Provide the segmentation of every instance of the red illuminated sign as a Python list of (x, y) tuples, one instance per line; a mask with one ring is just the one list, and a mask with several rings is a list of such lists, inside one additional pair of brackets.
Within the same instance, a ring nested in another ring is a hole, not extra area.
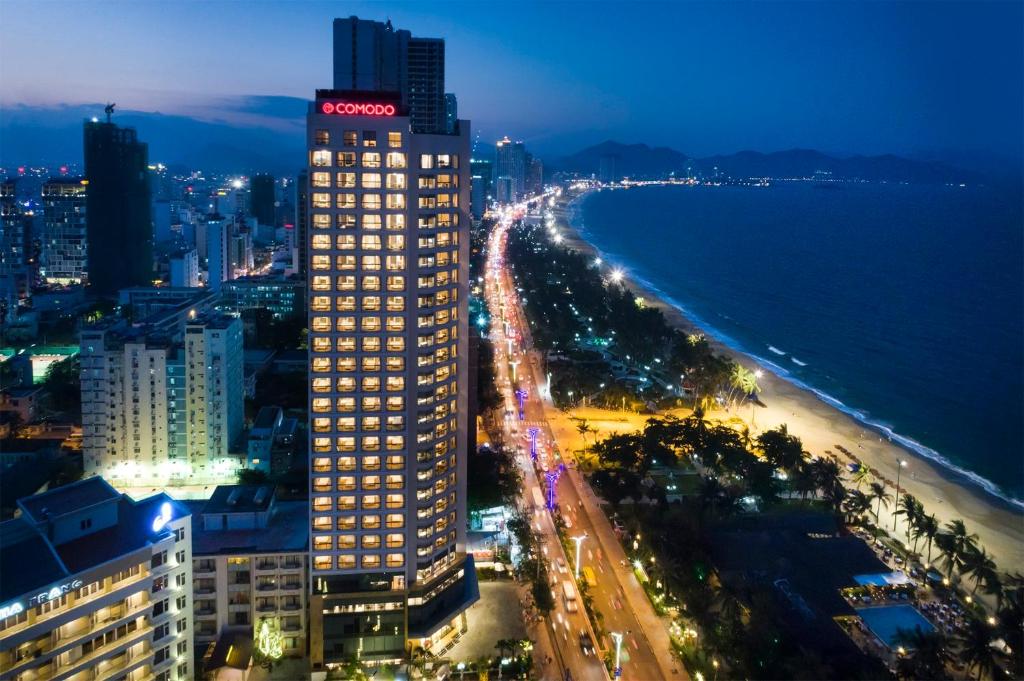
[(367, 103), (341, 102), (325, 102), (321, 104), (321, 110), (323, 114), (350, 115), (389, 116), (394, 116), (397, 110), (395, 104)]

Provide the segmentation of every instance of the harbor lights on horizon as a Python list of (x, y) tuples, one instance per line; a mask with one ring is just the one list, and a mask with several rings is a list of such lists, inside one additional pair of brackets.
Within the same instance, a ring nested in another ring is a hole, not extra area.
[(588, 536), (585, 534), (573, 536), (572, 538), (576, 545), (575, 562), (575, 578), (578, 580), (580, 576), (581, 548), (582, 543)]

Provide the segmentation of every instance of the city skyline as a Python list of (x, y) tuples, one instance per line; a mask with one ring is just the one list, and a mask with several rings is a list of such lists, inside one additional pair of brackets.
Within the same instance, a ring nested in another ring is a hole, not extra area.
[[(508, 18), (469, 4), (451, 12), (400, 4), (355, 3), (344, 13), (420, 27), (424, 35), (446, 35), (449, 46), (449, 90), (459, 92), (462, 112), (480, 122), (474, 128), (488, 144), (509, 133), (543, 154), (561, 154), (606, 139), (671, 146), (692, 155), (808, 147), (836, 153), (936, 154), (967, 151), (1016, 157), (1021, 151), (1021, 8), (1013, 3), (930, 5), (927, 13), (897, 4), (646, 5), (601, 4), (599, 12), (581, 12), (576, 4), (526, 5)], [(0, 106), (9, 124), (57, 105), (116, 100), (123, 111), (153, 112), (301, 135), (302, 105), (309, 91), (330, 79), (330, 24), (337, 8), (320, 3), (240, 5), (214, 2), (198, 14), (177, 6), (117, 7), (117, 22), (108, 22), (113, 13), (59, 2), (36, 7), (9, 1), (0, 10), (11, 36), (0, 49), (0, 70), (5, 86)], [(175, 35), (210, 36), (192, 41), (190, 50), (174, 53)], [(244, 68), (258, 45), (261, 69)], [(60, 27), (82, 26), (90, 44)], [(148, 28), (159, 20), (166, 38)], [(175, 82), (174, 88), (153, 87), (156, 82)], [(319, 40), (295, 39), (322, 34)]]

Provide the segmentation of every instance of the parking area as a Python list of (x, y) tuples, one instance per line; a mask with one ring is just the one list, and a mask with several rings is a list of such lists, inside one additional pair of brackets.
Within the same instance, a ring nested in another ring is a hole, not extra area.
[(467, 630), (460, 640), (445, 656), (454, 662), (467, 661), (497, 655), (496, 642), (502, 639), (521, 639), (527, 636), (526, 628), (522, 618), (523, 608), (519, 600), (519, 593), (515, 582), (511, 580), (483, 581), (479, 582), (480, 598), (466, 613), (467, 619)]

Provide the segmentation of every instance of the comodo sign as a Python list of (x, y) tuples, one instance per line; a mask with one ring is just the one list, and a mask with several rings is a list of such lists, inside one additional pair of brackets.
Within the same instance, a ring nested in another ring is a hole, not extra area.
[(321, 112), (325, 114), (348, 115), (394, 116), (397, 111), (395, 104), (343, 102), (323, 102), (320, 106)]

